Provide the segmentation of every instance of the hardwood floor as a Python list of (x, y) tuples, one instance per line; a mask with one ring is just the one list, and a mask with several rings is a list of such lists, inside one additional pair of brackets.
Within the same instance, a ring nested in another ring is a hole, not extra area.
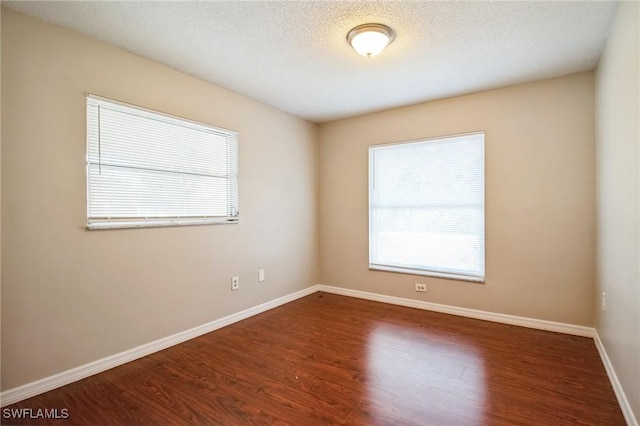
[[(322, 293), (317, 293), (136, 361), (4, 408), (2, 424), (130, 425), (464, 425), (625, 425), (624, 419), (592, 339), (522, 328)], [(68, 412), (68, 419), (38, 420), (7, 419), (6, 410), (30, 408), (35, 416), (38, 409), (57, 410), (59, 418)]]

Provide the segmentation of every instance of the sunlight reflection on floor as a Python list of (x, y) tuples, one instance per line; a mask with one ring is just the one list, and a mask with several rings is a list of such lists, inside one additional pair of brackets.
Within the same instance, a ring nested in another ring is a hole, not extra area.
[(486, 388), (483, 356), (473, 344), (458, 336), (424, 328), (408, 329), (390, 324), (379, 324), (370, 334), (367, 351), (367, 372), (373, 383), (368, 389), (368, 412), (372, 424), (388, 424), (393, 421), (402, 424), (415, 424), (415, 419), (430, 419), (428, 424), (449, 425), (479, 425), (484, 423)]

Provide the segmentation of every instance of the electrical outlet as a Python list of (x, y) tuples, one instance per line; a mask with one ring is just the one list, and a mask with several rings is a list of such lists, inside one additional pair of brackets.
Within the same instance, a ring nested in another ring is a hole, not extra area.
[(258, 281), (261, 282), (265, 280), (265, 273), (264, 269), (260, 269), (258, 272)]
[(602, 292), (601, 301), (601, 308), (604, 312), (606, 309), (606, 293), (604, 292)]
[(231, 289), (232, 291), (240, 289), (239, 288), (239, 277), (232, 277), (231, 280)]
[(420, 292), (427, 292), (427, 284), (416, 283), (415, 286), (415, 291)]

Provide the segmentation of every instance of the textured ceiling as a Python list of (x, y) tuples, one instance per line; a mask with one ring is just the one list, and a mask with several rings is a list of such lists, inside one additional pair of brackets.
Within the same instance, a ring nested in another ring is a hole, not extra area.
[[(199, 2), (2, 2), (8, 7), (81, 32), (314, 122), (323, 122), (379, 110), (594, 69), (604, 46), (618, 2), (438, 2), (416, 1), (221, 1)], [(377, 21), (392, 27), (397, 39), (381, 54), (373, 58), (360, 57), (346, 42), (346, 34), (355, 25)]]

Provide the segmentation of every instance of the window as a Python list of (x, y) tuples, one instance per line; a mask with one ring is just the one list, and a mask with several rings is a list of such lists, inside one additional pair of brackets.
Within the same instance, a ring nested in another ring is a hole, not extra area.
[(88, 229), (207, 224), (212, 223), (235, 223), (239, 222), (238, 203), (238, 142), (237, 133), (94, 96), (87, 95), (87, 194)]
[(373, 146), (369, 148), (369, 268), (374, 269), (483, 282), (485, 270), (484, 237), (484, 132), (404, 143)]

